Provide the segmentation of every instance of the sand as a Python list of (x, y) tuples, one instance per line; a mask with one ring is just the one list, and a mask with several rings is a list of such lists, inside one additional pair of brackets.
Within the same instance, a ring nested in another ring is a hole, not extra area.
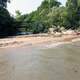
[(45, 44), (43, 45), (47, 44), (51, 44), (55, 46), (58, 45), (72, 42), (79, 41), (80, 41), (80, 35), (63, 35), (59, 37), (55, 37), (51, 35), (45, 36), (30, 36), (24, 35), (26, 36), (19, 36), (11, 38), (0, 39), (0, 48), (10, 48), (17, 47), (21, 47), (26, 45), (27, 46), (38, 45), (42, 45)]

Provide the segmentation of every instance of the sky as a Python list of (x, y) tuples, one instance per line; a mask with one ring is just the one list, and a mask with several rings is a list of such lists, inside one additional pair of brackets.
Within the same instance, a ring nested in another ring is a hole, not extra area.
[[(32, 12), (33, 11), (37, 9), (39, 7), (37, 6), (41, 6), (40, 5), (43, 0), (11, 0), (11, 3), (7, 5), (9, 6), (7, 7), (9, 12), (13, 15), (15, 15), (15, 11), (18, 10), (23, 14)], [(60, 1), (64, 6), (66, 1), (66, 0), (57, 0)]]

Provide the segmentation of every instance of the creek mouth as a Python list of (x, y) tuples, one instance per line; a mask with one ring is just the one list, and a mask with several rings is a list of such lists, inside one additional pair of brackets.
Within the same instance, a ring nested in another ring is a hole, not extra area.
[(60, 45), (56, 47), (47, 49), (42, 49), (38, 47), (33, 47), (25, 48), (27, 47), (21, 48), (22, 47), (18, 48), (4, 49), (0, 49), (0, 80), (80, 80), (80, 46), (79, 48), (80, 42), (77, 42), (73, 43), (64, 45)]

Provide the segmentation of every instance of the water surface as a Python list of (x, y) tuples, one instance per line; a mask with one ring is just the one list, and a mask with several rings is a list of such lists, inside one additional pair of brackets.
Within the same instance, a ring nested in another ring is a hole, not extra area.
[(46, 49), (42, 49), (38, 47), (22, 48), (17, 48), (11, 49), (13, 48), (7, 49), (0, 49), (0, 80), (80, 80), (80, 45), (79, 47), (80, 43), (80, 42), (78, 42), (74, 43), (65, 45), (61, 45), (57, 47), (53, 48)]

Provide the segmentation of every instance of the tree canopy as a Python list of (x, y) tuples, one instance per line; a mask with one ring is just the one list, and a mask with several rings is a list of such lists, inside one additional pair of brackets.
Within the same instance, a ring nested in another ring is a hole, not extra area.
[(77, 28), (79, 25), (79, 20), (80, 22), (79, 16), (80, 18), (79, 9), (79, 5), (78, 1), (80, 0), (67, 0), (66, 6), (67, 12), (67, 19), (69, 22), (69, 27), (71, 27), (73, 29)]
[(48, 30), (48, 28), (55, 27), (55, 28), (60, 27), (60, 28), (64, 27), (66, 29), (78, 29), (80, 26), (80, 0), (67, 0), (66, 5), (64, 6), (62, 6), (60, 2), (57, 0), (44, 0), (41, 5), (37, 8), (37, 10), (30, 13), (31, 14), (24, 14), (23, 16), (19, 10), (16, 11), (16, 16), (14, 17), (16, 17), (14, 20), (13, 16), (12, 18), (6, 8), (7, 6), (7, 2), (11, 2), (8, 0), (0, 0), (0, 36), (5, 36), (12, 35), (19, 31), (21, 32), (25, 31), (27, 32), (38, 33), (47, 32)]
[(7, 7), (7, 2), (10, 2), (10, 0), (0, 0), (0, 7)]
[[(25, 14), (25, 17), (23, 18), (24, 15), (20, 15), (22, 16), (18, 15), (21, 17), (18, 17), (18, 21), (19, 19), (22, 23), (20, 24), (23, 25), (22, 27), (26, 28), (27, 31), (33, 31), (33, 33), (36, 32), (36, 33), (39, 32), (38, 28), (39, 29), (40, 29), (39, 26), (40, 23), (42, 25), (44, 30), (42, 30), (44, 32), (45, 32), (49, 29), (47, 28), (54, 27), (59, 27), (57, 26), (64, 27), (66, 29), (77, 29), (80, 25), (80, 0), (67, 0), (66, 5), (67, 6), (59, 6), (62, 4), (57, 0), (44, 0), (40, 6), (39, 6), (37, 10), (29, 14)], [(41, 29), (40, 31), (41, 32)]]
[(10, 36), (16, 34), (17, 30), (18, 32), (17, 26), (18, 24), (14, 18), (10, 16), (10, 15), (7, 9), (6, 10), (7, 4), (8, 1), (9, 3), (9, 0), (0, 0), (0, 37), (5, 37)]

